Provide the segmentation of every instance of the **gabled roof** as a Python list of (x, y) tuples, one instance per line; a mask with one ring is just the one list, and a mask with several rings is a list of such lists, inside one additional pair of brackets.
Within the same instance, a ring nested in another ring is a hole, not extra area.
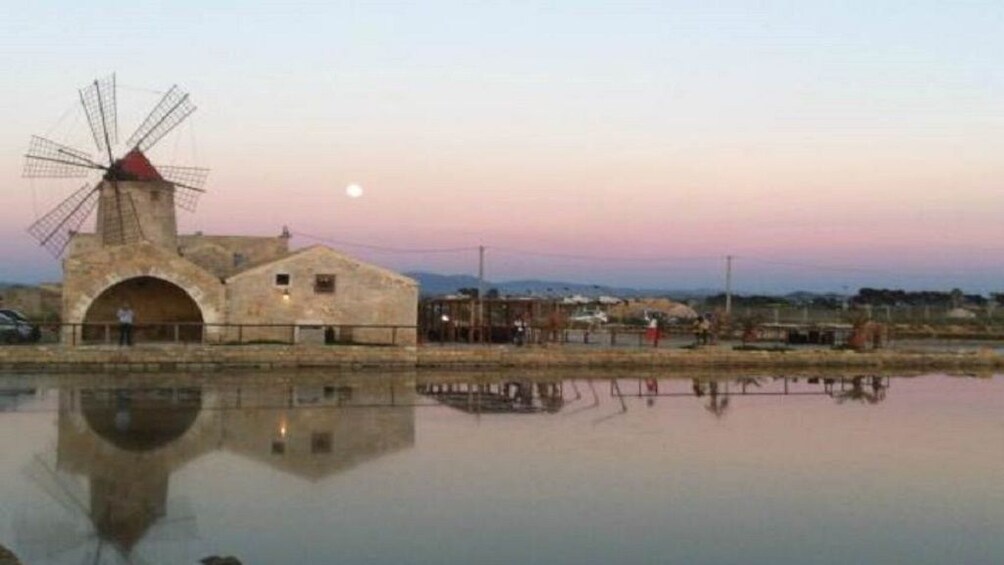
[(418, 286), (418, 282), (410, 278), (385, 268), (363, 262), (326, 246), (318, 244), (299, 249), (281, 257), (257, 265), (230, 276), (225, 280), (229, 282), (251, 274), (261, 274), (294, 259), (309, 255), (328, 255), (337, 260), (358, 267), (376, 272), (406, 285)]

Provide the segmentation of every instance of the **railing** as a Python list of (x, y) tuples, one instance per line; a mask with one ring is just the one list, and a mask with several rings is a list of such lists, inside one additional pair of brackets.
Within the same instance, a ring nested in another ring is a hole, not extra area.
[[(406, 346), (422, 343), (432, 346), (452, 344), (488, 345), (496, 344), (616, 347), (679, 348), (699, 341), (688, 324), (672, 325), (661, 329), (658, 340), (645, 328), (608, 324), (603, 326), (557, 329), (545, 326), (528, 326), (519, 341), (515, 329), (509, 327), (475, 328), (474, 339), (469, 341), (461, 326), (448, 331), (412, 325), (347, 324), (263, 324), (165, 322), (136, 324), (133, 328), (133, 343), (230, 345), (287, 344)], [(120, 324), (113, 322), (75, 323), (41, 322), (31, 324), (41, 329), (37, 340), (26, 336), (9, 342), (61, 343), (73, 346), (86, 345), (117, 345), (121, 338)], [(760, 326), (753, 344), (836, 346), (844, 344), (851, 332), (850, 328), (830, 328), (802, 325), (795, 328), (767, 323)], [(940, 335), (903, 338), (890, 328), (884, 346), (930, 349), (958, 349), (966, 345), (960, 340)], [(730, 332), (709, 336), (708, 343), (740, 344), (740, 330), (734, 327)], [(1004, 337), (994, 334), (971, 347), (1001, 347)], [(477, 338), (480, 331), (492, 338), (482, 341)], [(807, 339), (794, 340), (794, 335)], [(813, 332), (820, 335), (811, 340)]]
[(890, 306), (881, 305), (873, 306), (857, 306), (849, 308), (826, 308), (814, 306), (759, 306), (753, 307), (737, 306), (732, 309), (732, 319), (756, 318), (764, 322), (783, 323), (836, 323), (845, 322), (851, 317), (857, 318), (861, 317), (884, 323), (905, 324), (947, 325), (971, 322), (994, 323), (1004, 322), (1004, 309), (991, 304), (986, 306), (964, 310), (955, 309), (950, 306), (912, 306), (908, 305)]
[[(255, 324), (180, 322), (165, 322), (161, 323), (139, 323), (132, 326), (132, 343), (159, 343), (225, 345), (282, 344), (373, 345), (397, 346), (402, 345), (415, 345), (417, 326), (409, 325), (359, 324)], [(56, 342), (74, 346), (79, 345), (121, 344), (125, 340), (118, 322), (95, 322), (91, 323), (38, 323), (41, 330), (40, 342)]]
[(467, 325), (451, 324), (448, 328), (438, 324), (430, 328), (423, 328), (422, 337), (427, 344), (437, 344), (464, 343), (489, 345), (506, 343), (529, 345), (555, 344), (568, 345), (591, 345), (621, 347), (680, 347), (681, 338), (692, 342), (694, 338), (690, 325), (680, 325), (662, 326), (658, 339), (654, 339), (652, 332), (645, 328), (612, 324), (592, 327), (567, 327), (555, 328), (543, 325), (531, 325), (526, 327), (521, 337), (513, 326), (474, 327), (473, 332)]

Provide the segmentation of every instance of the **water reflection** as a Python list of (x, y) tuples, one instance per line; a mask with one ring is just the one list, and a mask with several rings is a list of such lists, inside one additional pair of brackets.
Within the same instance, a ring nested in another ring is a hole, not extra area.
[(22, 402), (28, 399), (34, 398), (37, 392), (36, 388), (24, 387), (19, 388), (10, 388), (0, 389), (0, 413), (10, 411), (15, 411)]
[[(706, 377), (687, 380), (675, 378), (608, 379), (609, 395), (619, 401), (617, 412), (596, 418), (596, 424), (628, 411), (624, 397), (644, 398), (646, 407), (655, 407), (657, 398), (692, 397), (701, 400), (706, 411), (717, 418), (722, 418), (730, 411), (733, 396), (828, 396), (840, 404), (851, 401), (874, 405), (885, 400), (890, 381), (889, 377), (876, 375), (847, 377), (740, 377), (732, 379)], [(593, 380), (585, 380), (591, 400), (585, 400), (576, 380), (527, 380), (509, 379), (493, 381), (481, 378), (467, 382), (454, 380), (425, 382), (416, 386), (417, 393), (450, 407), (470, 414), (516, 414), (557, 413), (567, 409), (571, 413), (600, 408), (600, 401)], [(566, 384), (573, 392), (569, 399), (565, 397)]]
[[(867, 374), (852, 376), (668, 375), (655, 370), (604, 379), (587, 374), (434, 374), (295, 377), (281, 375), (217, 381), (146, 375), (106, 381), (106, 387), (79, 379), (57, 387), (42, 380), (7, 380), (8, 411), (0, 415), (0, 501), (0, 541), (26, 563), (336, 562), (424, 563), (437, 562), (721, 562), (926, 562), (949, 562), (960, 546), (968, 553), (957, 562), (987, 562), (1004, 550), (997, 538), (1004, 500), (992, 493), (1000, 458), (988, 445), (999, 445), (1004, 398), (1001, 379), (896, 378)], [(861, 523), (889, 523), (893, 533), (860, 529)], [(863, 539), (851, 555), (833, 540)], [(791, 532), (797, 543), (776, 543), (778, 532)], [(958, 527), (946, 533), (941, 516)], [(923, 550), (902, 540), (927, 542)]]
[[(767, 377), (742, 377), (734, 379), (692, 379), (689, 391), (679, 390), (678, 386), (660, 391), (659, 381), (654, 379), (639, 380), (636, 396), (646, 398), (648, 407), (654, 406), (656, 397), (695, 397), (703, 400), (705, 409), (717, 418), (724, 417), (731, 405), (731, 396), (829, 396), (840, 405), (849, 399), (875, 405), (885, 399), (890, 382), (889, 377), (876, 375), (833, 378)], [(619, 388), (611, 387), (611, 395), (623, 396)]]
[[(414, 385), (397, 381), (377, 385), (344, 382), (302, 386), (171, 387), (116, 389), (84, 388), (59, 391), (58, 434), (54, 464), (42, 453), (31, 463), (29, 471), (37, 485), (66, 510), (70, 519), (85, 518), (94, 529), (85, 533), (72, 526), (60, 534), (65, 551), (83, 551), (88, 562), (140, 561), (134, 550), (139, 541), (156, 531), (161, 538), (197, 538), (195, 517), (183, 502), (169, 503), (170, 476), (195, 459), (213, 451), (226, 451), (313, 482), (414, 444)], [(41, 531), (48, 532), (45, 553), (51, 557), (55, 525), (20, 523), (20, 531), (27, 547)]]
[(526, 414), (540, 412), (555, 413), (561, 410), (565, 405), (563, 384), (561, 380), (542, 381), (522, 380), (507, 380), (496, 382), (447, 382), (443, 383), (431, 382), (417, 385), (416, 390), (421, 395), (435, 399), (445, 405), (467, 413), (521, 413)]

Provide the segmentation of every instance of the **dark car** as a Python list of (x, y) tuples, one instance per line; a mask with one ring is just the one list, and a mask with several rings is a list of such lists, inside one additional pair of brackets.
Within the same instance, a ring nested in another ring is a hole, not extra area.
[(39, 327), (31, 322), (19, 312), (9, 309), (0, 309), (0, 342), (9, 344), (11, 343), (34, 342), (38, 341), (41, 335)]

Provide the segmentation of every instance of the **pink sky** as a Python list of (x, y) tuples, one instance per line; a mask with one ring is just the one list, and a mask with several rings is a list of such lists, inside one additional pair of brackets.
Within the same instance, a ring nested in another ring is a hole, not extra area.
[[(193, 120), (151, 152), (154, 161), (212, 167), (209, 189), (196, 216), (184, 216), (181, 227), (215, 233), (277, 234), (282, 226), (334, 239), (405, 248), (489, 246), (595, 256), (596, 261), (491, 256), (488, 277), (497, 280), (526, 276), (672, 288), (721, 285), (721, 260), (621, 264), (616, 269), (602, 257), (722, 257), (726, 254), (859, 270), (790, 269), (747, 261), (736, 282), (739, 289), (831, 289), (861, 285), (958, 286), (977, 291), (999, 290), (1004, 176), (1004, 77), (989, 53), (1004, 50), (992, 22), (1002, 11), (922, 6), (895, 15), (878, 8), (867, 21), (850, 8), (793, 14), (776, 6), (753, 9), (740, 4), (717, 8), (613, 9), (600, 6), (534, 8), (362, 8), (346, 13), (319, 7), (310, 15), (249, 7), (236, 28), (211, 36), (211, 24), (229, 14), (187, 6), (170, 16), (139, 11), (131, 16), (147, 23), (166, 17), (164, 38), (127, 31), (120, 46), (77, 47), (108, 23), (96, 19), (78, 29), (0, 24), (11, 49), (0, 57), (11, 86), (3, 92), (0, 173), (8, 190), (6, 220), (0, 228), (1, 280), (58, 279), (58, 267), (22, 230), (72, 187), (20, 179), (20, 156), (33, 132), (87, 146), (85, 126), (58, 118), (75, 104), (77, 87), (112, 70), (119, 74), (122, 131), (127, 133), (157, 96), (141, 89), (163, 89), (176, 81), (189, 90), (200, 107)], [(468, 254), (384, 254), (345, 249), (393, 268), (473, 273), (476, 264)], [(363, 198), (348, 199), (343, 188), (354, 181), (366, 189)]]

